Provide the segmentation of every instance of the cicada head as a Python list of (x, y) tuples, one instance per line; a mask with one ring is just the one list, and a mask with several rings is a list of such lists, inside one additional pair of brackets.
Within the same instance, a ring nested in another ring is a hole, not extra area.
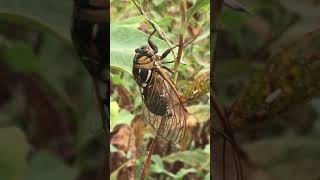
[(146, 64), (151, 63), (155, 55), (155, 53), (147, 46), (142, 46), (142, 47), (135, 49), (135, 53), (134, 64)]

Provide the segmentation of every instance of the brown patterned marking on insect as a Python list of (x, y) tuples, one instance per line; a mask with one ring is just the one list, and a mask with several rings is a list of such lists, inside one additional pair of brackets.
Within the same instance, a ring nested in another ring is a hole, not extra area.
[[(157, 56), (158, 49), (156, 45), (154, 45), (150, 39), (153, 33), (149, 36), (148, 42), (149, 46), (143, 46), (135, 50), (136, 53), (133, 62), (133, 68), (132, 73), (136, 81), (140, 88), (142, 99), (146, 107), (144, 111), (145, 116), (147, 117), (146, 120), (160, 137), (174, 144), (179, 143), (184, 136), (186, 129), (186, 120), (187, 112), (183, 104), (181, 103), (180, 96), (175, 86), (168, 75), (168, 73), (173, 73), (170, 69), (161, 65), (161, 61), (168, 55), (171, 50), (177, 46), (171, 48), (165, 51), (161, 56)], [(163, 127), (159, 127), (161, 123)]]

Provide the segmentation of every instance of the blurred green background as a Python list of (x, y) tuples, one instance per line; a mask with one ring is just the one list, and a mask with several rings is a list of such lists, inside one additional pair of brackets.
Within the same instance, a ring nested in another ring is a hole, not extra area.
[[(230, 115), (232, 125), (235, 129), (236, 136), (243, 150), (244, 179), (280, 179), (289, 179), (293, 180), (304, 179), (312, 180), (320, 178), (320, 173), (318, 169), (320, 161), (319, 157), (320, 149), (319, 137), (320, 129), (319, 68), (319, 48), (320, 31), (319, 27), (320, 9), (320, 1), (314, 0), (301, 1), (297, 0), (284, 0), (280, 1), (272, 0), (260, 0), (256, 1), (250, 0), (238, 0), (246, 6), (250, 13), (236, 12), (225, 6), (220, 16), (220, 28), (218, 32), (215, 52), (216, 68), (216, 90), (220, 100)], [(234, 162), (232, 158), (227, 159), (227, 168), (234, 169)], [(235, 171), (228, 170), (227, 179), (235, 179)], [(232, 156), (232, 150), (224, 156)], [(218, 178), (219, 174), (212, 176)]]
[(55, 179), (65, 180), (78, 179), (104, 179), (106, 172), (103, 166), (104, 143), (101, 135), (101, 128), (93, 86), (89, 75), (78, 59), (73, 49), (70, 38), (70, 26), (73, 2), (61, 0), (32, 0), (28, 1), (20, 0), (5, 1), (1, 0), (0, 5), (0, 124), (0, 180), (11, 180), (26, 179), (30, 180)]

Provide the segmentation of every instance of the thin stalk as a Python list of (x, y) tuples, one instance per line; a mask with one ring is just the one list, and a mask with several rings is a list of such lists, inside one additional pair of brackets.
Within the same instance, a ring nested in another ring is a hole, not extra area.
[(156, 133), (156, 135), (152, 142), (152, 144), (150, 145), (147, 157), (143, 166), (143, 168), (140, 174), (140, 180), (144, 180), (150, 166), (151, 162), (151, 158), (157, 143), (159, 134), (160, 134), (163, 129), (163, 127), (165, 122), (165, 118), (163, 118), (165, 117), (161, 118), (161, 120), (159, 128)]

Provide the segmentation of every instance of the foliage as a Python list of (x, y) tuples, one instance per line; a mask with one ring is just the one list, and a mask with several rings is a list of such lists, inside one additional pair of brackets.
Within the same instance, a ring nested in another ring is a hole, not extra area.
[[(250, 13), (239, 13), (225, 6), (219, 17), (219, 30), (216, 34), (217, 38), (214, 51), (216, 64), (215, 88), (220, 100), (224, 106), (231, 125), (236, 131), (244, 150), (240, 155), (243, 161), (244, 179), (312, 179), (319, 177), (319, 173), (312, 170), (319, 162), (316, 155), (319, 151), (319, 144), (315, 139), (319, 133), (319, 111), (320, 107), (318, 103), (319, 89), (318, 81), (319, 75), (319, 27), (317, 11), (319, 11), (319, 3), (312, 1), (297, 1), (293, 0), (277, 1), (240, 1), (248, 7)], [(221, 178), (223, 170), (219, 164), (222, 160), (222, 156), (226, 156), (226, 179), (235, 178), (234, 151), (228, 146), (224, 150), (218, 136), (214, 136), (216, 140), (214, 146), (216, 150), (214, 165), (217, 179)], [(218, 122), (213, 125), (219, 127)]]
[[(33, 0), (28, 1), (18, 0), (11, 1), (0, 1), (0, 90), (0, 125), (4, 128), (0, 129), (1, 138), (0, 157), (0, 179), (12, 180), (17, 179), (66, 179), (66, 180), (83, 178), (94, 179), (102, 179), (105, 175), (99, 173), (104, 167), (100, 159), (103, 157), (104, 147), (98, 134), (101, 128), (98, 111), (94, 98), (92, 83), (89, 75), (76, 56), (71, 44), (70, 31), (70, 25), (73, 1), (49, 0), (45, 1)], [(87, 175), (89, 171), (94, 173)]]
[[(180, 92), (192, 87), (201, 83), (196, 81), (197, 77), (201, 77), (202, 70), (207, 72), (209, 68), (209, 0), (198, 0), (192, 2), (188, 0), (186, 16), (187, 20), (183, 22), (181, 15), (180, 1), (148, 1), (147, 8), (151, 18), (146, 14), (141, 15), (139, 11), (132, 1), (121, 2), (116, 0), (111, 3), (111, 68), (111, 85), (111, 96), (113, 107), (112, 112), (117, 115), (110, 121), (115, 123), (113, 131), (115, 134), (111, 139), (111, 143), (119, 150), (110, 155), (118, 160), (116, 161), (123, 162), (116, 165), (112, 165), (111, 169), (117, 174), (119, 179), (129, 176), (138, 178), (145, 157), (140, 155), (146, 154), (146, 146), (153, 135), (152, 129), (143, 125), (144, 117), (142, 115), (142, 110), (143, 104), (138, 87), (131, 74), (132, 69), (132, 65), (135, 49), (147, 44), (147, 39), (149, 35), (153, 30), (152, 24), (156, 27), (158, 32), (161, 32), (160, 37), (156, 35), (153, 40), (158, 47), (160, 54), (173, 45), (178, 43), (178, 38), (181, 32), (182, 32), (187, 41), (196, 36), (198, 37), (188, 46), (183, 50), (183, 60), (179, 67), (177, 72), (178, 76), (177, 87)], [(195, 164), (188, 164), (186, 158), (197, 160), (196, 159), (203, 154), (207, 161), (210, 153), (202, 150), (208, 143), (208, 139), (205, 144), (192, 145), (195, 141), (200, 141), (200, 137), (195, 137), (197, 140), (190, 139), (192, 129), (198, 128), (198, 131), (208, 132), (205, 138), (209, 138), (208, 125), (209, 116), (204, 114), (209, 111), (208, 90), (209, 79), (207, 79), (199, 89), (199, 93), (192, 98), (188, 98), (190, 108), (194, 107), (193, 112), (188, 119), (188, 131), (186, 137), (180, 145), (165, 152), (160, 149), (167, 149), (171, 146), (164, 142), (160, 141), (155, 150), (156, 154), (152, 156), (152, 164), (150, 168), (148, 179), (156, 179), (160, 177), (169, 177), (175, 179), (191, 178), (202, 179), (207, 175), (208, 178), (209, 167), (204, 168)], [(123, 110), (135, 117), (132, 122), (127, 116), (126, 126), (122, 120), (124, 115), (120, 115)], [(174, 55), (178, 55), (176, 50), (165, 59), (166, 63), (175, 59)], [(170, 161), (167, 157), (177, 155), (177, 161)], [(187, 154), (185, 156), (174, 153), (179, 150)], [(126, 156), (119, 156), (120, 152), (126, 152)], [(173, 167), (182, 162), (178, 169)], [(184, 32), (182, 27), (187, 27)], [(173, 67), (168, 64), (169, 69)], [(169, 39), (162, 39), (163, 36)], [(122, 168), (119, 174), (119, 167)], [(127, 163), (127, 167), (122, 166)], [(194, 86), (192, 83), (194, 78)]]

